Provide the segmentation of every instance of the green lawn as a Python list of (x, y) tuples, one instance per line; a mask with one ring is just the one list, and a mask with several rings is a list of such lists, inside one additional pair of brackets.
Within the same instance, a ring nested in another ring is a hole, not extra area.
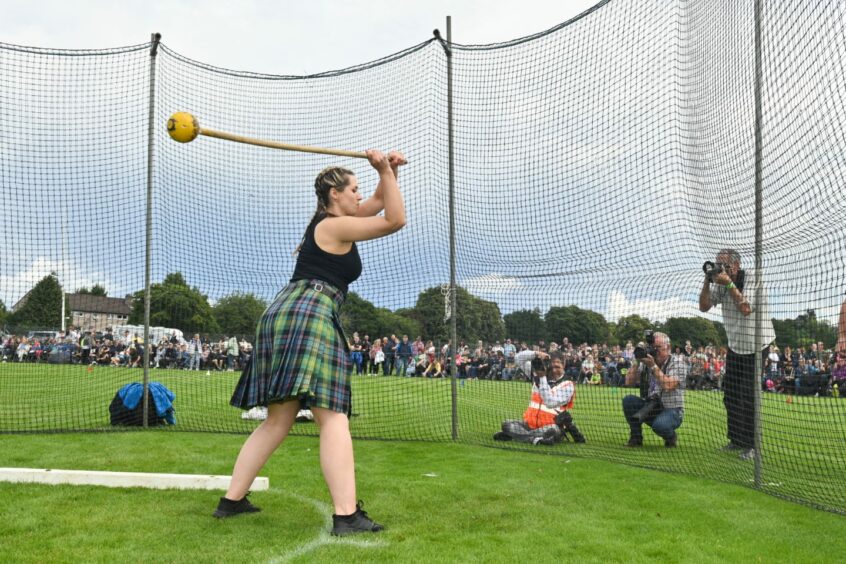
[[(356, 441), (356, 459), (359, 493), (371, 515), (388, 527), (383, 533), (346, 540), (332, 539), (327, 533), (331, 506), (319, 469), (315, 437), (290, 437), (261, 473), (270, 479), (271, 490), (250, 497), (264, 511), (219, 522), (210, 516), (220, 492), (124, 489), (94, 487), (0, 484), (0, 543), (3, 562), (156, 562), (179, 563), (228, 562), (520, 562), (533, 561), (600, 562), (842, 562), (845, 517), (776, 499), (749, 488), (595, 460), (451, 443)], [(244, 437), (230, 434), (152, 432), (135, 433), (84, 433), (8, 435), (0, 437), (0, 466), (217, 474), (228, 474)]]
[[(629, 389), (579, 386), (573, 416), (589, 441), (584, 446), (567, 443), (555, 447), (533, 447), (490, 440), (504, 418), (519, 418), (528, 401), (529, 385), (515, 382), (468, 381), (457, 385), (458, 443), (535, 451), (541, 448), (547, 453), (613, 462), (749, 486), (754, 484), (754, 465), (718, 450), (725, 444), (725, 416), (721, 392), (689, 391), (686, 395), (685, 421), (679, 431), (679, 448), (665, 450), (660, 439), (645, 429), (646, 447), (635, 450), (624, 448), (629, 431), (621, 413), (620, 402)], [(846, 398), (788, 398), (782, 394), (763, 394), (763, 465), (761, 491), (846, 514), (846, 490), (843, 486), (846, 464)], [(69, 430), (88, 431), (109, 429), (107, 407), (116, 390), (124, 383), (142, 380), (141, 370), (71, 366), (25, 365), (7, 363), (0, 365), (0, 432)], [(358, 438), (443, 442), (452, 442), (451, 381), (363, 376), (353, 378), (353, 434)], [(246, 433), (257, 423), (240, 419), (238, 411), (227, 404), (239, 374), (153, 370), (150, 377), (165, 384), (176, 393), (177, 430)], [(295, 434), (315, 435), (313, 424), (296, 427)]]

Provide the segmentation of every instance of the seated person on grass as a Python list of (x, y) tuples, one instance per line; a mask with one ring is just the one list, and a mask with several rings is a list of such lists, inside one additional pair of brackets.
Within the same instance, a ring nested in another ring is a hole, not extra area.
[[(507, 441), (514, 440), (535, 444), (552, 445), (568, 439), (568, 432), (576, 443), (585, 443), (585, 438), (574, 424), (569, 410), (573, 407), (575, 390), (574, 383), (564, 376), (564, 358), (558, 350), (548, 355), (538, 350), (531, 362), (532, 372), (532, 388), (529, 406), (524, 413), (522, 420), (507, 420), (502, 423), (502, 430), (494, 435), (494, 440)], [(552, 380), (551, 384), (548, 379), (548, 375)]]
[(441, 365), (437, 360), (431, 360), (428, 364), (425, 370), (424, 369), (423, 377), (430, 378), (438, 378), (443, 376)]

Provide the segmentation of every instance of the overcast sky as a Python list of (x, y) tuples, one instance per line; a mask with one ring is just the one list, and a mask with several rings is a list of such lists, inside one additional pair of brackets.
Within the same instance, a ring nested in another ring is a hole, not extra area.
[[(751, 4), (708, 0), (694, 2), (615, 0), (557, 32), (499, 49), (459, 49), (455, 71), (457, 235), (458, 283), (507, 310), (573, 304), (603, 312), (610, 319), (636, 312), (654, 319), (697, 314), (701, 262), (726, 246), (737, 247), (752, 267), (754, 150)], [(158, 59), (157, 123), (163, 124), (174, 109), (188, 109), (220, 130), (331, 147), (399, 147), (413, 158), (402, 180), (410, 216), (409, 227), (395, 237), (361, 246), (370, 271), (352, 289), (383, 308), (411, 307), (421, 289), (448, 281), (443, 51), (433, 44), (395, 61), (353, 73), (286, 81), (213, 70), (203, 65), (271, 75), (310, 75), (367, 63), (425, 42), (453, 16), (453, 41), (466, 46), (504, 42), (548, 30), (590, 9), (596, 1), (334, 2), (29, 2), (4, 0), (0, 26), (0, 43), (56, 49), (95, 49), (144, 44), (156, 30), (168, 48)], [(0, 257), (0, 298), (10, 307), (42, 277), (55, 270), (68, 290), (100, 283), (114, 296), (136, 291), (142, 284), (148, 56), (144, 46), (119, 55), (57, 57), (9, 48), (0, 59), (0, 181), (1, 231), (9, 243)], [(839, 4), (768, 3), (764, 82), (765, 154), (765, 276), (776, 317), (792, 317), (810, 307), (833, 321), (841, 303), (845, 208), (840, 197), (846, 170), (841, 111), (846, 29)], [(153, 282), (178, 269), (216, 300), (236, 289), (271, 298), (292, 269), (292, 253), (315, 203), (306, 187), (326, 159), (202, 141), (183, 146), (169, 142), (162, 127), (158, 134), (154, 241)], [(240, 257), (236, 268), (220, 268), (204, 253), (166, 253), (163, 240)], [(422, 241), (428, 245), (415, 269), (387, 258)], [(643, 211), (656, 202), (670, 202), (659, 221), (647, 222)], [(212, 221), (208, 203), (227, 198), (227, 214)], [(105, 236), (119, 240), (120, 258), (100, 252)], [(250, 228), (275, 243), (268, 250), (250, 236)], [(32, 188), (48, 207), (19, 206), (33, 197)], [(655, 254), (654, 240), (665, 241), (673, 249)], [(102, 123), (87, 118), (107, 104)], [(103, 200), (112, 214), (101, 214)]]
[(596, 4), (599, 0), (429, 0), (421, 1), (349, 0), (272, 1), (268, 0), (168, 0), (131, 1), (127, 0), (3, 0), (0, 22), (0, 42), (37, 47), (77, 49), (119, 47), (147, 42), (152, 32), (160, 32), (167, 46), (184, 56), (218, 67), (271, 74), (302, 75), (343, 68), (377, 59), (429, 39), (437, 27), (446, 36), (446, 15), (452, 16), (453, 41), (464, 44), (484, 44), (506, 41), (545, 30), (569, 19)]

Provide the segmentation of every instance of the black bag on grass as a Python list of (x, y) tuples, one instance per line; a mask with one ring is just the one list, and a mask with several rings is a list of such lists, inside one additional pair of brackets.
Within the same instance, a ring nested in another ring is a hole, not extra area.
[[(136, 426), (143, 426), (143, 401), (141, 401), (141, 384), (133, 383), (122, 387), (114, 396), (109, 406), (110, 420), (111, 425)], [(148, 407), (147, 426), (160, 426), (167, 424), (167, 415), (160, 417), (157, 412), (157, 408), (150, 390), (147, 390)], [(131, 397), (127, 392), (133, 386), (135, 393), (129, 403), (132, 407), (127, 407), (125, 401)]]

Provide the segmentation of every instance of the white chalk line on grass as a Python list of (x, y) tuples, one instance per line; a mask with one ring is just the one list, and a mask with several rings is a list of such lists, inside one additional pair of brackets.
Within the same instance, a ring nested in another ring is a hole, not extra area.
[(302, 545), (271, 559), (269, 564), (278, 564), (292, 560), (322, 546), (331, 544), (353, 546), (359, 548), (378, 548), (388, 545), (385, 541), (376, 538), (364, 539), (359, 536), (355, 538), (331, 536), (328, 531), (333, 526), (332, 512), (328, 505), (320, 501), (291, 492), (275, 489), (271, 489), (266, 493), (276, 493), (289, 496), (303, 503), (311, 505), (323, 517), (323, 526), (316, 538)]

